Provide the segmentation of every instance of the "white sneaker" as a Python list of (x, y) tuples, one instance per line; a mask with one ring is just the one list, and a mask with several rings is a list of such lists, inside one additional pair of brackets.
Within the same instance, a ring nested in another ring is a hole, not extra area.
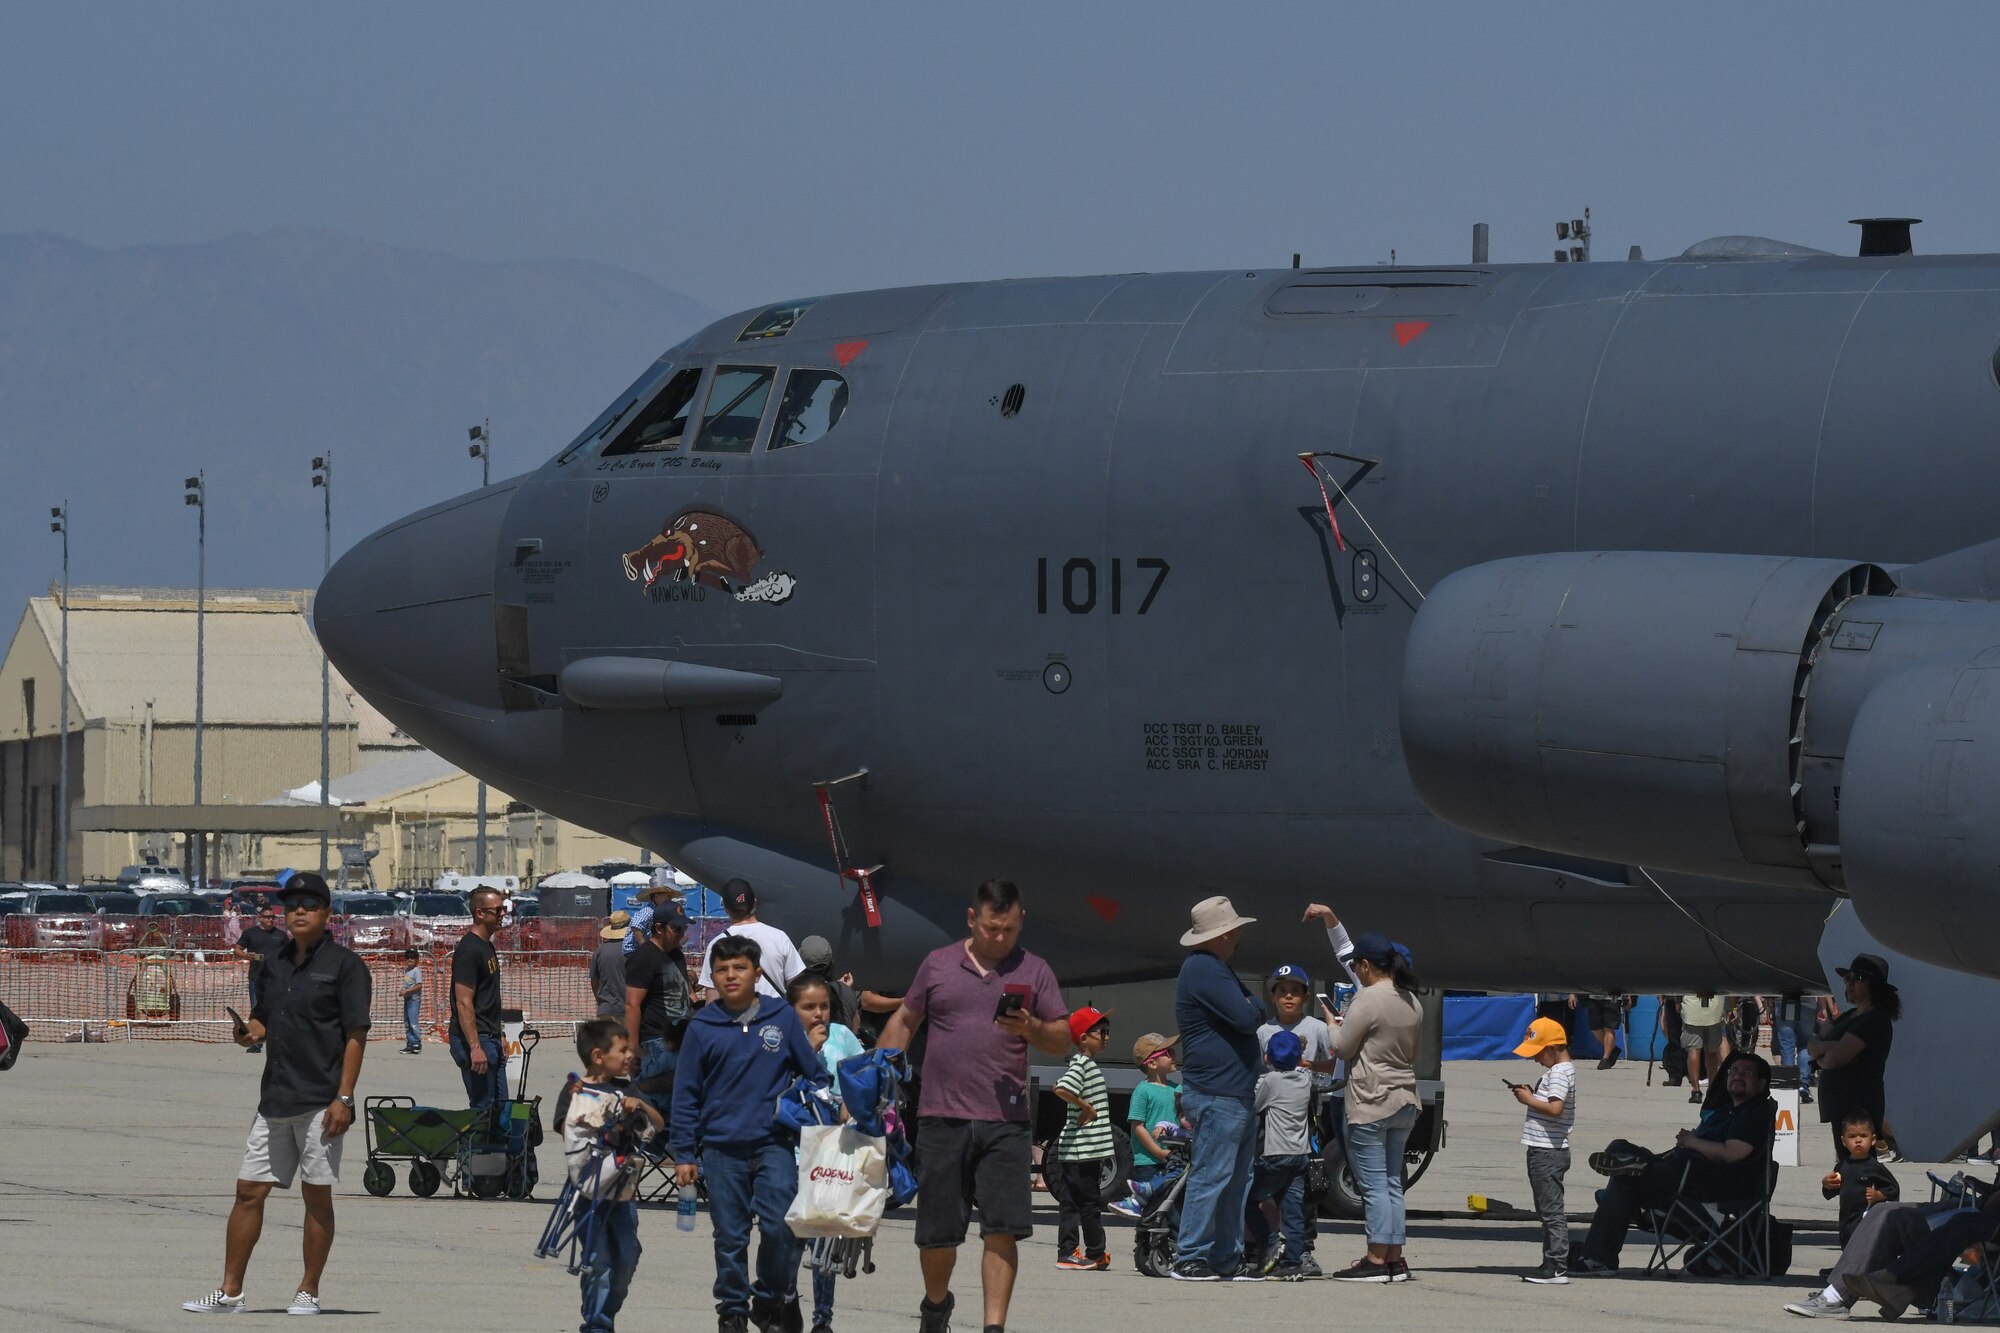
[(295, 1295), (286, 1312), (289, 1315), (300, 1316), (318, 1315), (322, 1313), (319, 1298), (315, 1294), (299, 1291)]
[(1850, 1317), (1849, 1307), (1836, 1301), (1827, 1301), (1822, 1290), (1815, 1293), (1805, 1300), (1786, 1304), (1784, 1308), (1787, 1312), (1808, 1318), (1846, 1319)]
[(231, 1298), (219, 1288), (199, 1300), (184, 1302), (181, 1308), (186, 1312), (206, 1314), (213, 1313), (237, 1313), (246, 1310), (245, 1300), (242, 1294)]

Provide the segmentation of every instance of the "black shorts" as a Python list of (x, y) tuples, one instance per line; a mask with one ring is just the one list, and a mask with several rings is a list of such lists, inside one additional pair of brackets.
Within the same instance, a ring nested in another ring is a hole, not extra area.
[(1617, 1030), (1622, 1027), (1622, 1006), (1616, 1001), (1608, 1002), (1586, 1001), (1584, 1006), (1588, 1028), (1592, 1031)]
[(1023, 1238), (1032, 1235), (1030, 1131), (1025, 1123), (982, 1121), (945, 1117), (920, 1117), (918, 1123), (919, 1188), (915, 1237), (918, 1248), (954, 1248), (964, 1242), (975, 1203), (980, 1213), (982, 1236), (1005, 1235)]

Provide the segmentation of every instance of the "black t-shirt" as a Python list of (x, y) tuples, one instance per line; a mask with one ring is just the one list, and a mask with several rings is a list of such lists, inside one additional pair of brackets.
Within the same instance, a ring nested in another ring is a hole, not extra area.
[(636, 946), (626, 961), (625, 978), (627, 987), (645, 991), (640, 1013), (640, 1040), (664, 1038), (670, 1047), (677, 1048), (691, 1008), (691, 995), (684, 952), (678, 948), (664, 952), (649, 940)]
[(268, 929), (253, 925), (241, 930), (238, 942), (239, 947), (252, 955), (250, 966), (253, 973), (259, 964), (261, 958), (288, 941), (289, 936), (284, 930), (276, 928)]
[(451, 995), (449, 1029), (450, 1035), (463, 1039), (457, 1000), (457, 987), (462, 984), (471, 988), (474, 1019), (478, 1035), (499, 1038), (502, 1034), (500, 977), (497, 953), (492, 944), (469, 931), (454, 948), (451, 966)]
[(1860, 1111), (1874, 1115), (1879, 1128), (1885, 1108), (1885, 1068), (1893, 1037), (1893, 1022), (1879, 1010), (1851, 1008), (1827, 1024), (1825, 1040), (1837, 1044), (1849, 1033), (1865, 1043), (1864, 1048), (1851, 1062), (1841, 1068), (1820, 1070), (1820, 1121), (1836, 1123), (1849, 1112)]
[(1866, 1189), (1872, 1185), (1882, 1193), (1887, 1201), (1899, 1200), (1899, 1184), (1886, 1165), (1874, 1156), (1857, 1160), (1844, 1155), (1834, 1167), (1842, 1182), (1836, 1193), (1839, 1200), (1839, 1235), (1843, 1246), (1852, 1235), (1869, 1205), (1866, 1199)]
[(1698, 1197), (1717, 1199), (1749, 1198), (1762, 1193), (1763, 1185), (1757, 1176), (1767, 1166), (1766, 1151), (1770, 1143), (1776, 1112), (1776, 1104), (1768, 1096), (1753, 1098), (1737, 1106), (1726, 1102), (1706, 1112), (1694, 1132), (1696, 1138), (1717, 1143), (1740, 1141), (1751, 1144), (1752, 1155), (1737, 1163), (1719, 1163), (1695, 1157), (1689, 1179), (1691, 1193)]
[(263, 957), (265, 983), (252, 1016), (266, 1024), (265, 1064), (258, 1111), (268, 1117), (300, 1115), (323, 1110), (338, 1094), (347, 1032), (370, 1028), (371, 979), (366, 965), (353, 953), (323, 936), (300, 964), (292, 947), (273, 951)]

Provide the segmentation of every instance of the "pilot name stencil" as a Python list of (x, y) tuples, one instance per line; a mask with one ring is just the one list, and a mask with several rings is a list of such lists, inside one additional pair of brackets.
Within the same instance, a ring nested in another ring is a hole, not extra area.
[(1159, 721), (1142, 723), (1143, 744), (1146, 770), (1162, 772), (1254, 772), (1268, 769), (1271, 754), (1263, 739), (1261, 724)]

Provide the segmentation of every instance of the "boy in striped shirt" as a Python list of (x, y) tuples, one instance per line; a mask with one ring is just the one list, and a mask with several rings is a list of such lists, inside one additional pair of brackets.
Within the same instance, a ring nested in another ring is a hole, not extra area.
[(1535, 1060), (1544, 1071), (1537, 1085), (1511, 1084), (1512, 1095), (1526, 1110), (1521, 1142), (1526, 1146), (1527, 1171), (1535, 1206), (1542, 1225), (1544, 1259), (1540, 1268), (1521, 1275), (1524, 1281), (1544, 1285), (1567, 1285), (1568, 1235), (1563, 1179), (1570, 1163), (1569, 1138), (1575, 1119), (1575, 1079), (1564, 1027), (1550, 1018), (1537, 1018), (1514, 1054)]
[(1070, 1014), (1068, 1022), (1076, 1052), (1053, 1091), (1069, 1108), (1057, 1143), (1061, 1181), (1057, 1267), (1069, 1270), (1100, 1271), (1110, 1267), (1101, 1218), (1103, 1175), (1115, 1153), (1107, 1085), (1095, 1058), (1107, 1045), (1110, 1033), (1109, 1015), (1085, 1005)]

